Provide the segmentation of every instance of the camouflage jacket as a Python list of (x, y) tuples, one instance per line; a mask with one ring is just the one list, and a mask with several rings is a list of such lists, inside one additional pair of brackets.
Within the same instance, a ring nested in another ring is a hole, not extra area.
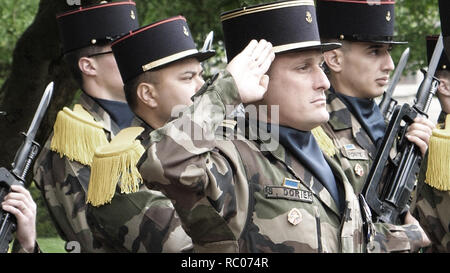
[[(53, 134), (52, 133), (39, 155), (34, 165), (34, 182), (41, 191), (52, 219), (60, 235), (66, 242), (66, 250), (70, 251), (93, 252), (104, 252), (100, 245), (93, 240), (92, 234), (87, 224), (85, 215), (86, 205), (85, 196), (87, 192), (90, 173), (90, 167), (79, 162), (70, 160), (64, 156), (62, 157), (57, 153), (50, 150), (50, 145)], [(99, 106), (93, 99), (84, 93), (81, 94), (79, 104), (93, 116), (96, 121), (102, 124), (106, 135), (109, 141), (119, 130), (119, 128), (104, 109)]]
[[(192, 251), (192, 241), (182, 228), (180, 220), (174, 209), (172, 204), (169, 199), (160, 192), (147, 189), (143, 184), (137, 192), (126, 194), (120, 193), (119, 185), (116, 188), (116, 192), (111, 202), (100, 206), (87, 205), (86, 217), (94, 237), (108, 252), (148, 252), (152, 253), (167, 252), (188, 252)], [(138, 138), (144, 147), (148, 144), (149, 138), (149, 134), (153, 129), (136, 116), (131, 126), (143, 127), (145, 129)]]
[(376, 155), (376, 147), (365, 130), (353, 114), (348, 109), (344, 103), (332, 92), (326, 90), (327, 100), (327, 110), (330, 114), (329, 121), (321, 126), (327, 134), (333, 141), (338, 153), (334, 158), (343, 169), (348, 179), (353, 186), (356, 193), (358, 194), (361, 192), (373, 161)]
[[(273, 139), (263, 140), (259, 138), (251, 140), (236, 128), (225, 134), (220, 126), (223, 122), (229, 105), (235, 106), (241, 102), (233, 78), (226, 71), (222, 78), (208, 83), (195, 95), (193, 105), (182, 113), (179, 118), (152, 132), (150, 146), (138, 165), (146, 186), (158, 188), (171, 199), (187, 233), (193, 240), (195, 251), (202, 252), (351, 252), (408, 251), (418, 249), (417, 241), (421, 236), (417, 226), (410, 225), (400, 226), (381, 224), (369, 224), (369, 230), (373, 231), (370, 242), (366, 245), (362, 218), (358, 199), (340, 167), (331, 160), (327, 159), (345, 193), (346, 208), (341, 216), (331, 196), (321, 183), (288, 152)], [(289, 181), (290, 186), (282, 185), (285, 180)]]
[[(417, 219), (432, 242), (432, 245), (425, 251), (432, 252), (450, 252), (450, 191), (442, 191), (432, 187), (425, 182), (427, 167), (427, 161), (428, 157), (426, 156), (422, 164), (418, 179), (418, 184), (416, 190), (415, 198), (412, 204), (411, 209), (413, 216)], [(445, 116), (442, 113), (438, 121), (440, 123), (444, 121)]]

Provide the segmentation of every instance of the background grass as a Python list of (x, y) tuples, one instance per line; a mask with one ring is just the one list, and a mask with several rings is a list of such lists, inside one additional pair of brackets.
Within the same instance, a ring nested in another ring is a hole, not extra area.
[(40, 248), (42, 252), (47, 253), (67, 253), (64, 248), (65, 242), (61, 239), (58, 237), (48, 237), (46, 238), (38, 238), (37, 240)]

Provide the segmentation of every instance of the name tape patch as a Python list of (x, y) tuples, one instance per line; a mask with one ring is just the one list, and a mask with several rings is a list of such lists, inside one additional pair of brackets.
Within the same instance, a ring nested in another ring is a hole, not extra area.
[(292, 188), (288, 188), (283, 186), (265, 186), (264, 190), (266, 199), (267, 198), (276, 199), (283, 199), (301, 202), (313, 203), (313, 193), (309, 191)]

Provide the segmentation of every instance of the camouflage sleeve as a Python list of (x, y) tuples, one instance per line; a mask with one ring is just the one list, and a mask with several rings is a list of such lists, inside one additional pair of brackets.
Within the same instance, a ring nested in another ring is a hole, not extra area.
[(374, 240), (368, 244), (368, 251), (373, 253), (386, 252), (417, 252), (423, 245), (422, 234), (418, 226), (413, 224), (401, 225), (396, 225), (385, 223), (375, 223), (374, 225), (375, 231)]
[(54, 224), (63, 240), (67, 242), (73, 241), (80, 245), (82, 252), (103, 252), (95, 247), (92, 236), (86, 221), (85, 212), (85, 196), (90, 174), (90, 168), (77, 162), (68, 160), (66, 157), (61, 157), (56, 153), (49, 149), (51, 136), (39, 155), (34, 165), (34, 179), (35, 183), (40, 190), (50, 215)]
[(232, 76), (226, 71), (222, 76), (212, 82), (205, 84), (195, 96), (193, 105), (182, 112), (180, 116), (159, 129), (154, 131), (150, 135), (151, 139), (149, 148), (141, 159), (141, 164), (137, 164), (145, 183), (149, 187), (156, 187), (171, 199), (183, 223), (183, 227), (192, 239), (196, 247), (200, 246), (205, 247), (208, 243), (215, 242), (235, 241), (239, 236), (241, 230), (237, 226), (228, 224), (232, 218), (236, 219), (236, 204), (228, 206), (226, 205), (236, 199), (236, 190), (233, 184), (232, 168), (226, 157), (217, 147), (217, 140), (214, 133), (225, 117), (227, 112), (233, 109), (227, 105), (237, 106), (240, 102), (240, 98)]
[(181, 227), (181, 223), (170, 201), (160, 192), (148, 190), (143, 185), (138, 192), (127, 194), (121, 194), (118, 189), (110, 204), (95, 207), (88, 204), (87, 208), (86, 217), (94, 237), (108, 252), (144, 252), (148, 253), (173, 252), (188, 252), (192, 251), (192, 244), (191, 240)]
[(441, 191), (434, 188), (425, 183), (425, 176), (427, 168), (427, 155), (423, 161), (419, 176), (415, 197), (411, 208), (412, 214), (417, 219), (424, 230), (427, 234), (432, 243), (431, 247), (428, 251), (435, 252), (450, 252), (450, 214), (449, 210), (450, 204), (450, 191)]

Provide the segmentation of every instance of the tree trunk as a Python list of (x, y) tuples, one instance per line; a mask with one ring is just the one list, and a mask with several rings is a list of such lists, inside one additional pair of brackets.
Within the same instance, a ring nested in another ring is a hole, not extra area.
[[(47, 84), (53, 80), (55, 84), (51, 103), (43, 120), (35, 140), (42, 146), (50, 133), (58, 111), (64, 106), (71, 103), (78, 89), (62, 59), (61, 49), (56, 21), (56, 14), (76, 7), (73, 1), (53, 0), (40, 0), (39, 8), (33, 22), (22, 35), (16, 44), (13, 54), (13, 60), (10, 73), (0, 90), (0, 111), (6, 112), (6, 116), (0, 116), (0, 166), (10, 168), (16, 152), (23, 140), (20, 132), (27, 131)], [(88, 1), (81, 1), (83, 5), (100, 2), (92, 0)], [(30, 182), (29, 175), (27, 181)]]

